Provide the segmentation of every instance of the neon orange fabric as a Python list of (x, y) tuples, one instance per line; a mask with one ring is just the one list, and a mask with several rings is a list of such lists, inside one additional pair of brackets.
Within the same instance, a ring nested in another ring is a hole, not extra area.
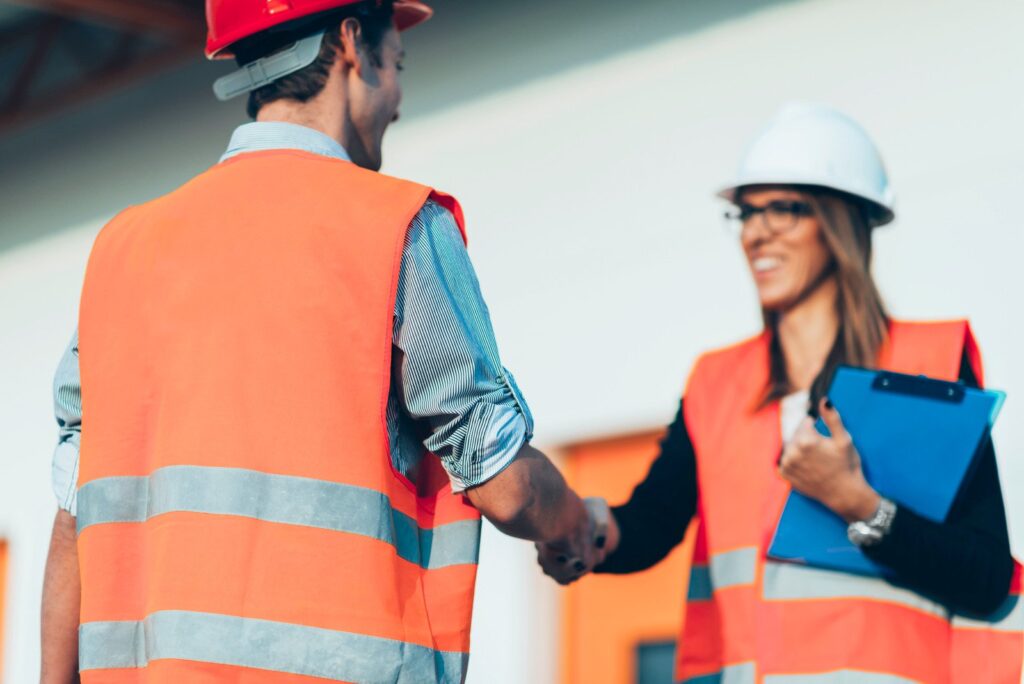
[(1022, 664), (1024, 660), (1024, 604), (1021, 599), (1024, 569), (1018, 561), (1015, 568), (1009, 595), (1001, 608), (993, 615), (974, 620), (961, 616), (954, 616), (951, 654), (952, 680), (955, 684), (967, 684), (977, 682), (991, 682), (1017, 684), (1021, 681)]
[[(457, 202), (426, 187), (360, 169), (352, 164), (295, 150), (244, 154), (214, 167), (171, 194), (123, 213), (102, 230), (90, 258), (81, 304), (80, 341), (84, 414), (79, 501), (83, 681), (179, 682), (184, 681), (235, 681), (339, 681), (369, 679), (373, 671), (420, 681), (461, 681), (468, 651), (480, 516), (464, 497), (453, 495), (437, 457), (425, 456), (415, 484), (392, 469), (384, 413), (390, 383), (392, 315), (405, 232), (413, 217), (430, 196), (451, 209), (463, 226)], [(119, 653), (118, 641), (144, 640), (145, 653)]]
[[(778, 403), (759, 408), (760, 397), (768, 380), (769, 337), (764, 335), (704, 356), (696, 364), (685, 395), (686, 424), (696, 452), (700, 498), (697, 541), (684, 622), (678, 647), (676, 677), (680, 682), (760, 682), (770, 675), (773, 682), (785, 682), (787, 676), (850, 672), (861, 678), (873, 674), (939, 684), (967, 682), (1019, 682), (1021, 634), (1006, 623), (997, 626), (972, 624), (974, 632), (951, 623), (945, 608), (909, 591), (893, 587), (883, 581), (770, 561), (765, 554), (790, 486), (775, 471), (782, 442)], [(956, 380), (965, 353), (979, 380), (983, 378), (979, 351), (966, 321), (943, 323), (893, 322), (878, 364), (882, 369)], [(993, 661), (991, 678), (978, 678), (977, 660)], [(958, 671), (971, 677), (950, 679)]]

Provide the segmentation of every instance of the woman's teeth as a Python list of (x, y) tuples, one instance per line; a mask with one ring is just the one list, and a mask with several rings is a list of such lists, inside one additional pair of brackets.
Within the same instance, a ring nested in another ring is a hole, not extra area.
[(753, 268), (755, 272), (763, 272), (771, 270), (778, 267), (781, 263), (780, 259), (773, 257), (761, 257), (753, 261)]

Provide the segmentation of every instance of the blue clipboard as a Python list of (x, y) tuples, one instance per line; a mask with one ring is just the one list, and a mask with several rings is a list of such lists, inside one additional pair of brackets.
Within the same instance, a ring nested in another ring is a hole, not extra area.
[[(879, 493), (936, 522), (944, 521), (962, 485), (970, 479), (979, 453), (1005, 401), (1005, 393), (971, 388), (963, 385), (924, 377), (842, 366), (837, 371), (828, 394), (860, 454), (866, 479)], [(773, 558), (859, 574), (882, 576), (888, 573), (872, 561), (847, 539), (847, 523), (820, 503), (793, 490), (789, 496), (767, 554)], [(830, 434), (820, 419), (816, 427), (824, 435)]]

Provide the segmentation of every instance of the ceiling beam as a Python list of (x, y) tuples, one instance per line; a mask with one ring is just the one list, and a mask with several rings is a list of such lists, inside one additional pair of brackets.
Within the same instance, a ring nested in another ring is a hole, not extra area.
[(8, 112), (0, 112), (0, 136), (8, 134), (16, 129), (88, 101), (96, 99), (134, 82), (139, 81), (196, 57), (194, 49), (191, 45), (172, 44), (147, 55), (134, 59), (128, 64), (111, 64), (86, 76), (76, 85), (64, 87), (57, 93), (50, 93), (43, 99), (36, 98), (17, 110)]
[(24, 105), (27, 96), (50, 51), (53, 44), (61, 30), (67, 22), (65, 18), (58, 16), (52, 16), (37, 30), (34, 44), (29, 54), (0, 107), (0, 112), (6, 114), (16, 111)]
[(88, 19), (122, 28), (128, 28), (168, 36), (195, 45), (202, 43), (205, 23), (202, 8), (198, 2), (163, 0), (12, 0), (17, 4), (57, 14), (84, 19)]
[(30, 13), (27, 17), (10, 23), (0, 23), (0, 52), (13, 49), (23, 41), (33, 39), (36, 34), (48, 21), (49, 17), (40, 14)]

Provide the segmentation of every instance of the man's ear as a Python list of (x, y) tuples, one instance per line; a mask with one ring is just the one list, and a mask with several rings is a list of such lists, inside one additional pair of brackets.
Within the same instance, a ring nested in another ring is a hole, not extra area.
[(366, 56), (364, 52), (360, 49), (363, 41), (361, 26), (357, 19), (350, 17), (343, 20), (340, 26), (340, 45), (338, 49), (338, 58), (343, 65), (349, 68), (354, 68), (358, 73), (364, 69)]

